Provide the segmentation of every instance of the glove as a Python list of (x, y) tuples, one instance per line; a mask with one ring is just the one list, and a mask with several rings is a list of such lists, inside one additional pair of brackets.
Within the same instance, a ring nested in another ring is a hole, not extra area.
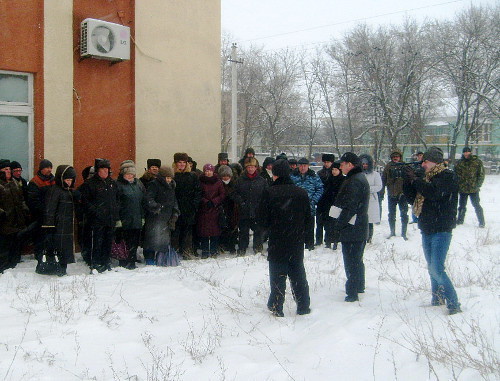
[(334, 244), (338, 243), (340, 240), (340, 231), (338, 230), (333, 230), (332, 235), (332, 240)]
[(141, 226), (144, 226), (145, 222), (145, 220), (143, 217), (141, 220)]
[(168, 222), (168, 226), (171, 231), (175, 230), (176, 224), (176, 220), (177, 222), (178, 216), (173, 214)]
[(405, 166), (404, 169), (404, 175), (406, 180), (412, 182), (416, 179), (416, 175), (414, 169), (409, 166)]
[(117, 223), (116, 224), (115, 227), (117, 228), (121, 228), (122, 226), (122, 222), (123, 221), (119, 220), (115, 222)]
[(209, 208), (213, 208), (215, 207), (214, 203), (210, 200), (208, 202), (207, 200), (206, 206)]

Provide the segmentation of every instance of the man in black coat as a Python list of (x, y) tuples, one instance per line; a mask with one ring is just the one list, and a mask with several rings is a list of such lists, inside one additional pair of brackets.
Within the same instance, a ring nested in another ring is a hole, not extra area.
[[(323, 184), (323, 188), (326, 189), (327, 184), (332, 177), (333, 164), (335, 160), (335, 154), (325, 153), (322, 156), (323, 168), (316, 173), (320, 178)], [(326, 220), (324, 214), (319, 211), (319, 201), (318, 203), (316, 217), (316, 241), (315, 245), (317, 246), (323, 244), (323, 230), (327, 231), (326, 230)]]
[(310, 313), (310, 302), (309, 289), (303, 261), (304, 255), (305, 232), (315, 223), (311, 214), (309, 199), (306, 191), (294, 184), (290, 177), (291, 170), (287, 161), (280, 159), (274, 163), (272, 171), (274, 181), (272, 185), (264, 190), (257, 213), (258, 224), (269, 232), (269, 241), (268, 254), (270, 281), (270, 294), (267, 306), (275, 316), (283, 317), (283, 305), (285, 297), (286, 283), (286, 278), (289, 277), (292, 290), (297, 306), (297, 314), (302, 315)]
[(340, 168), (346, 177), (338, 193), (333, 207), (330, 214), (332, 217), (337, 218), (333, 231), (333, 242), (342, 242), (342, 248), (344, 264), (347, 279), (345, 287), (347, 296), (345, 298), (345, 302), (353, 302), (358, 300), (358, 293), (363, 293), (365, 286), (365, 270), (363, 260), (363, 256), (365, 245), (368, 235), (368, 209), (370, 193), (370, 188), (366, 178), (361, 168), (361, 164), (358, 156), (350, 152), (342, 154)]
[(101, 273), (107, 269), (110, 270), (110, 258), (112, 242), (116, 223), (119, 219), (119, 211), (118, 188), (116, 181), (110, 177), (110, 170), (111, 166), (109, 160), (103, 159), (95, 159), (95, 172), (94, 176), (85, 182), (80, 189), (82, 203), (89, 225), (90, 232), (92, 240), (90, 255), (91, 269)]

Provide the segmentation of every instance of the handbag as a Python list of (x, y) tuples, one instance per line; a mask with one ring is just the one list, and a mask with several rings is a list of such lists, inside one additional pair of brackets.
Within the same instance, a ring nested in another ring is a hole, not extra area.
[(217, 209), (218, 209), (218, 223), (219, 227), (223, 230), (227, 229), (229, 226), (229, 221), (227, 216), (222, 205), (219, 205)]
[(111, 250), (111, 257), (118, 260), (127, 260), (129, 256), (128, 250), (126, 244), (124, 240), (117, 242), (113, 239)]
[(42, 275), (56, 275), (61, 276), (65, 275), (65, 271), (62, 269), (56, 249), (51, 252), (47, 251), (49, 250), (44, 249), (40, 258), (38, 261), (35, 272)]

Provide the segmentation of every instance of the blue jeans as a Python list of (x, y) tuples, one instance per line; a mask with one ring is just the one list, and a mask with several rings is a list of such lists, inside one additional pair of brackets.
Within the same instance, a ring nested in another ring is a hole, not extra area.
[(452, 232), (440, 232), (432, 234), (426, 234), (422, 233), (422, 242), (424, 254), (427, 262), (429, 274), (431, 279), (431, 286), (433, 301), (442, 298), (446, 300), (447, 306), (450, 309), (459, 308), (460, 306), (456, 292), (452, 283), (445, 271), (445, 262), (452, 236)]

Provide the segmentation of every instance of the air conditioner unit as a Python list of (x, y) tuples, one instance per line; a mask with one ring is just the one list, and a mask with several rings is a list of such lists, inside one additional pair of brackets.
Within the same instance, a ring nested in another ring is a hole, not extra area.
[(90, 57), (100, 59), (115, 61), (130, 60), (130, 28), (122, 25), (103, 21), (95, 19), (87, 18), (81, 22), (80, 54), (82, 58)]

